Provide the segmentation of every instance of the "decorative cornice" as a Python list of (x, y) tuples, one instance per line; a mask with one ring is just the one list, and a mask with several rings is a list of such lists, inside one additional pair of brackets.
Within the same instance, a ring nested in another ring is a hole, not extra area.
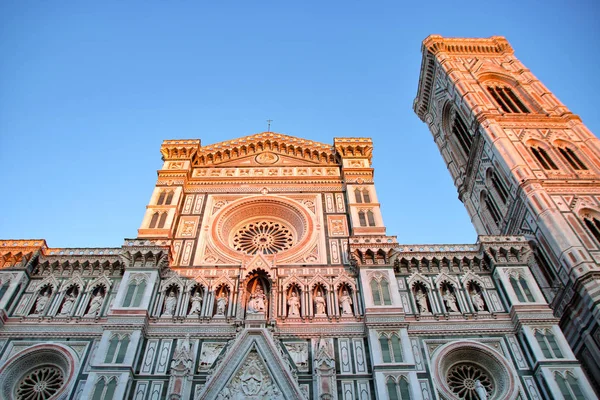
[(481, 55), (492, 56), (496, 55), (501, 56), (515, 53), (507, 40), (501, 36), (493, 36), (489, 38), (445, 38), (440, 35), (429, 35), (423, 42), (423, 48), (435, 55), (442, 53), (465, 55)]

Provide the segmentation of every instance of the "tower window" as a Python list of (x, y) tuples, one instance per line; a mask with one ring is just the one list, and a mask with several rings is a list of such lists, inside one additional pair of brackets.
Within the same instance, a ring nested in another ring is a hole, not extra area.
[(596, 240), (600, 243), (600, 222), (597, 218), (593, 217), (591, 218), (584, 218), (584, 222), (589, 231), (590, 231)]
[(569, 164), (573, 169), (578, 170), (586, 170), (588, 169), (584, 163), (580, 160), (572, 149), (567, 147), (564, 148), (562, 147), (557, 148), (563, 157)]
[(389, 338), (386, 334), (381, 334), (379, 338), (380, 345), (382, 352), (382, 358), (384, 363), (399, 363), (403, 362), (402, 355), (401, 347), (399, 338), (396, 334), (392, 334)]
[(558, 168), (548, 154), (544, 149), (539, 147), (531, 146), (530, 148), (534, 156), (544, 169), (549, 170), (558, 170)]
[(398, 379), (398, 384), (392, 377), (388, 377), (386, 385), (388, 393), (389, 400), (411, 400), (409, 385), (407, 379), (403, 376)]
[(521, 302), (534, 302), (535, 300), (530, 290), (526, 281), (522, 276), (518, 276), (518, 279), (511, 275), (509, 280), (518, 300)]
[(496, 204), (485, 194), (484, 197), (483, 195), (485, 205), (490, 214), (493, 219), (495, 224), (499, 227), (502, 220), (501, 214)]
[(361, 203), (363, 202), (362, 197), (362, 193), (360, 189), (356, 188), (354, 192), (355, 196), (356, 203)]
[(159, 217), (159, 213), (157, 212), (155, 212), (152, 216), (149, 226), (151, 228), (155, 228), (158, 222)]
[(468, 131), (466, 126), (458, 114), (454, 117), (454, 122), (452, 126), (452, 133), (457, 139), (465, 155), (468, 157), (473, 140), (471, 136)]
[(536, 331), (535, 336), (545, 358), (563, 358), (562, 353), (554, 336), (551, 331), (546, 331), (543, 333), (540, 331)]
[(360, 211), (358, 212), (359, 222), (360, 226), (363, 227), (367, 226), (367, 223), (365, 213), (364, 211)]
[(511, 88), (505, 87), (494, 87), (490, 86), (487, 87), (488, 91), (500, 108), (506, 113), (531, 113), (528, 109), (518, 97), (514, 93)]
[(369, 192), (366, 188), (364, 191), (363, 189), (363, 198), (365, 203), (369, 203), (371, 202)]
[(491, 178), (491, 182), (496, 192), (499, 196), (503, 203), (506, 204), (508, 196), (508, 192), (503, 183), (496, 172), (497, 171), (492, 171)]
[(173, 191), (169, 191), (167, 195), (167, 196), (166, 200), (165, 205), (169, 205), (171, 204), (173, 199), (174, 193)]
[(174, 195), (174, 191), (172, 190), (162, 190), (160, 193), (157, 203), (157, 205), (170, 205), (173, 199)]
[(164, 228), (165, 223), (167, 218), (167, 214), (166, 212), (161, 214), (160, 219), (158, 225), (158, 227), (159, 229)]
[(105, 378), (101, 378), (95, 385), (94, 391), (91, 399), (93, 400), (112, 399), (114, 395), (116, 389), (117, 383), (116, 378), (110, 379), (107, 385)]
[(386, 279), (377, 280), (373, 278), (370, 283), (371, 293), (372, 291), (373, 301), (374, 305), (378, 306), (383, 305), (392, 305), (391, 297), (389, 289), (389, 284)]
[(121, 339), (116, 335), (111, 338), (109, 342), (109, 346), (106, 354), (104, 362), (107, 363), (122, 363), (125, 357), (129, 343), (129, 336), (127, 335)]
[(557, 373), (555, 377), (560, 390), (565, 400), (583, 400), (586, 398), (578, 384), (577, 379), (570, 373), (566, 373), (567, 377), (566, 379), (561, 375)]
[(367, 212), (367, 218), (369, 226), (374, 226), (376, 225), (375, 223), (373, 211), (369, 210)]

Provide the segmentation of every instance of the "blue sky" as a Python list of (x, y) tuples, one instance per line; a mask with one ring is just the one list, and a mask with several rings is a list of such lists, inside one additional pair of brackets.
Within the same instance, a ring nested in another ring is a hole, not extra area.
[(597, 107), (600, 35), (600, 7), (593, 1), (450, 2), (354, 1), (58, 1), (4, 1), (0, 3), (0, 149), (2, 192), (0, 196), (0, 238), (45, 238), (51, 247), (89, 247), (120, 246), (125, 238), (135, 237), (161, 165), (159, 147), (163, 139), (200, 138), (205, 145), (267, 130), (265, 119), (274, 119), (271, 130), (331, 144), (334, 137), (373, 137), (376, 186), (388, 232), (402, 243), (475, 243), (476, 235), (429, 132), (412, 111), (419, 75), (422, 40), (431, 33), (461, 37), (506, 36), (525, 65), (595, 132), (600, 132), (600, 119)]

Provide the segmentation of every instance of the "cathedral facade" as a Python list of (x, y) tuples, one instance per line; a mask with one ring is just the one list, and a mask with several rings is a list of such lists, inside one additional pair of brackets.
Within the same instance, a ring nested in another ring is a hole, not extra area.
[(157, 400), (162, 399), (404, 399), (594, 399), (594, 369), (598, 354), (598, 313), (593, 310), (600, 233), (598, 171), (599, 141), (521, 65), (504, 39), (446, 39), (431, 35), (423, 44), (423, 61), (415, 110), (430, 128), (480, 236), (475, 244), (403, 245), (387, 234), (373, 179), (372, 159), (373, 143), (369, 138), (335, 138), (329, 145), (269, 131), (205, 146), (198, 140), (166, 140), (160, 150), (164, 161), (136, 238), (125, 240), (121, 248), (50, 248), (44, 240), (0, 240), (0, 390), (6, 398), (29, 399)]

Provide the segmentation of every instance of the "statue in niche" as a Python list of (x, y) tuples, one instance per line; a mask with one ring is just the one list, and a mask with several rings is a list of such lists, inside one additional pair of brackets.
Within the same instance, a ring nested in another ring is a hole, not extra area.
[(174, 292), (170, 290), (170, 292), (166, 299), (162, 316), (173, 316), (175, 311), (177, 300), (177, 299)]
[(89, 318), (95, 318), (98, 314), (102, 305), (104, 298), (104, 296), (99, 292), (91, 299), (90, 304), (88, 311), (84, 316), (84, 317)]
[(48, 292), (44, 292), (40, 294), (40, 295), (37, 299), (35, 304), (34, 313), (36, 315), (43, 313), (46, 307), (49, 300), (49, 296)]
[(481, 380), (476, 380), (475, 382), (474, 389), (477, 395), (480, 400), (486, 400), (488, 399), (488, 395), (487, 391), (480, 381)]
[(459, 312), (457, 305), (456, 298), (452, 292), (448, 289), (447, 288), (442, 296), (444, 300), (447, 308), (450, 312)]
[(318, 291), (314, 298), (315, 308), (315, 315), (326, 315), (326, 304), (325, 299), (322, 295), (320, 291)]
[(287, 302), (289, 307), (288, 312), (288, 316), (299, 316), (300, 314), (300, 302), (296, 292), (292, 291), (291, 295)]
[(284, 343), (292, 359), (297, 367), (301, 370), (307, 370), (308, 366), (308, 343)]
[(474, 307), (476, 311), (484, 311), (485, 309), (485, 303), (481, 294), (474, 289), (470, 292), (470, 296)]
[(347, 291), (345, 289), (340, 297), (340, 307), (342, 311), (342, 315), (353, 315), (352, 300), (350, 296)]
[(199, 291), (195, 291), (193, 295), (190, 300), (191, 302), (191, 306), (189, 314), (190, 316), (195, 314), (199, 316), (201, 312), (202, 298), (200, 295)]
[(64, 301), (63, 304), (59, 313), (59, 316), (66, 316), (70, 314), (73, 308), (76, 298), (77, 297), (73, 294), (66, 293)]
[(266, 309), (266, 297), (263, 291), (260, 287), (257, 287), (250, 297), (247, 309), (248, 313), (264, 313)]
[(215, 316), (224, 316), (226, 308), (228, 301), (226, 295), (224, 291), (223, 290), (217, 299), (217, 306)]
[(418, 289), (415, 296), (416, 297), (416, 301), (419, 308), (420, 313), (428, 313), (429, 311), (429, 307), (427, 301), (427, 295), (422, 289)]

